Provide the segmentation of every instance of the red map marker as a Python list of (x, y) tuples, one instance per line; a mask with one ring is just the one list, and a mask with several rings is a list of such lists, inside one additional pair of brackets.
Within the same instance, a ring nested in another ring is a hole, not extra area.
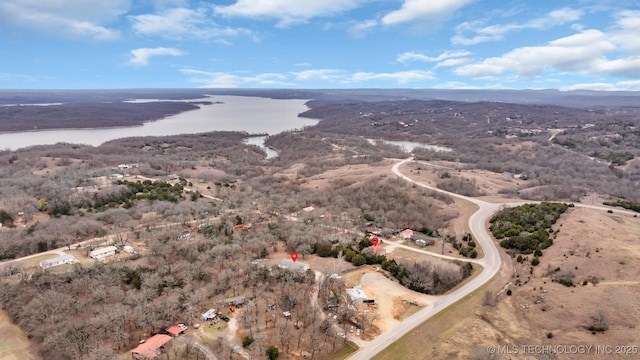
[(292, 261), (295, 263), (296, 262), (298, 258), (298, 254), (294, 251), (295, 252), (292, 252), (290, 256)]
[(377, 246), (379, 242), (379, 238), (374, 236), (374, 237), (371, 238), (372, 245), (375, 247)]

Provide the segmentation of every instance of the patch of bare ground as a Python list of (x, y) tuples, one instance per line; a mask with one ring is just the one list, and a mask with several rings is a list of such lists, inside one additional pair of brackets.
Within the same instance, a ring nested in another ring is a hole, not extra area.
[(34, 167), (33, 174), (36, 175), (45, 175), (51, 173), (55, 173), (59, 171), (68, 167), (68, 166), (77, 164), (82, 161), (78, 159), (66, 158), (42, 157), (38, 158)]
[[(494, 288), (488, 297), (477, 293), (477, 306), (473, 311), (461, 312), (456, 305), (447, 311), (459, 314), (456, 324), (437, 334), (421, 352), (420, 358), (454, 359), (463, 358), (489, 358), (487, 348), (501, 346), (511, 351), (494, 358), (503, 359), (537, 359), (543, 355), (539, 351), (527, 352), (522, 345), (550, 346), (562, 349), (572, 345), (593, 346), (588, 353), (543, 354), (552, 359), (597, 359), (614, 355), (618, 358), (638, 358), (637, 354), (626, 355), (597, 354), (594, 346), (636, 346), (640, 345), (640, 330), (636, 327), (640, 317), (640, 246), (637, 235), (640, 231), (640, 221), (633, 216), (576, 208), (567, 212), (553, 228), (559, 230), (552, 246), (544, 251), (539, 264), (531, 270), (531, 254), (523, 264), (512, 261), (518, 276), (510, 279), (503, 277), (501, 294)], [(429, 324), (437, 328), (444, 325), (437, 315)], [(511, 297), (505, 293), (509, 288), (512, 292)]]
[(466, 168), (466, 164), (460, 165), (459, 163), (443, 161), (413, 161), (405, 164), (399, 169), (402, 173), (417, 181), (436, 187), (443, 177), (457, 177), (465, 181), (475, 183), (476, 190), (483, 196), (495, 196), (507, 193), (515, 193), (521, 188), (527, 186), (527, 181), (517, 178), (509, 179), (502, 174), (480, 169), (472, 169)]
[(419, 293), (406, 288), (394, 280), (388, 278), (384, 273), (375, 270), (376, 267), (364, 266), (364, 267), (348, 273), (343, 276), (347, 287), (352, 287), (356, 285), (360, 285), (365, 289), (370, 292), (375, 299), (375, 306), (370, 306), (363, 310), (370, 311), (374, 314), (368, 319), (373, 319), (372, 323), (374, 330), (365, 326), (363, 329), (362, 340), (369, 340), (378, 335), (392, 329), (408, 316), (423, 307), (434, 301), (435, 297)]
[(390, 160), (386, 160), (378, 165), (360, 164), (343, 166), (338, 168), (328, 170), (322, 173), (305, 178), (302, 186), (309, 189), (324, 189), (329, 187), (331, 182), (338, 179), (353, 183), (366, 181), (367, 178), (376, 177), (382, 177), (389, 176), (389, 170), (394, 162)]

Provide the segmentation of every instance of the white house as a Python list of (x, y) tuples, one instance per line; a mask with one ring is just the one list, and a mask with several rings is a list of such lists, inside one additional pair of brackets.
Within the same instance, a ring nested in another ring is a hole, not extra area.
[(292, 260), (286, 259), (281, 261), (278, 265), (279, 268), (288, 269), (292, 271), (299, 271), (303, 272), (308, 270), (309, 266), (307, 264), (299, 262), (293, 262)]
[(39, 265), (42, 269), (46, 269), (52, 267), (65, 264), (70, 264), (75, 262), (76, 261), (75, 257), (69, 254), (63, 254), (59, 256), (51, 259), (44, 260), (39, 263)]
[(209, 309), (201, 315), (201, 320), (203, 321), (207, 321), (215, 319), (217, 315), (217, 313), (215, 309)]
[(112, 173), (108, 175), (108, 179), (123, 179), (124, 177), (124, 175), (122, 174), (116, 173)]
[(109, 247), (99, 248), (94, 250), (89, 253), (90, 257), (101, 261), (105, 258), (110, 256), (114, 256), (116, 253), (117, 248), (114, 246), (107, 246)]
[(367, 291), (363, 289), (361, 285), (358, 285), (353, 288), (346, 289), (347, 294), (355, 305), (359, 305), (365, 303), (371, 304), (375, 303), (375, 298)]

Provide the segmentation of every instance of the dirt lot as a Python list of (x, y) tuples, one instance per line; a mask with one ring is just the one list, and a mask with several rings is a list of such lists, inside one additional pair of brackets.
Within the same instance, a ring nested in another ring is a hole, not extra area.
[[(542, 354), (534, 352), (525, 353), (521, 345), (571, 346), (620, 345), (640, 346), (640, 332), (636, 325), (640, 319), (640, 280), (640, 244), (637, 239), (640, 232), (640, 219), (634, 217), (576, 208), (564, 215), (556, 226), (560, 230), (553, 246), (545, 250), (539, 266), (535, 267), (531, 278), (527, 275), (531, 268), (528, 264), (517, 265), (519, 277), (510, 279), (512, 295), (508, 296), (504, 293), (498, 297), (495, 305), (484, 305), (483, 293), (477, 295), (481, 300), (474, 311), (460, 312), (455, 324), (439, 324), (437, 319), (433, 320), (435, 326), (441, 326), (439, 336), (430, 340), (415, 358), (459, 359), (475, 356), (479, 359), (488, 358), (487, 350), (489, 346), (515, 346), (519, 351), (494, 357), (500, 359), (537, 359)], [(590, 353), (580, 354), (545, 354), (551, 359), (592, 359), (609, 358), (596, 354), (593, 347)], [(573, 287), (568, 287), (553, 281), (554, 274), (573, 273)], [(590, 331), (589, 326), (606, 325), (606, 332)], [(639, 358), (636, 354), (616, 358)]]
[[(347, 273), (343, 277), (348, 288), (359, 284), (365, 289), (370, 291), (376, 302), (376, 306), (366, 309), (374, 312), (375, 316), (374, 326), (379, 334), (391, 329), (396, 326), (405, 318), (419, 309), (434, 301), (435, 297), (415, 292), (404, 287), (395, 281), (388, 278), (381, 272), (377, 272), (373, 266), (366, 266), (357, 270)], [(363, 335), (364, 340), (371, 339), (365, 327)]]

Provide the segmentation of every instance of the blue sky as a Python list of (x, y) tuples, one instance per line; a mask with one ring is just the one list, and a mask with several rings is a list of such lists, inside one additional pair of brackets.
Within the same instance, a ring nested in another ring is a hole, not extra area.
[(527, 0), (256, 0), (193, 1), (182, 0), (3, 0), (0, 6), (0, 88), (34, 88), (38, 89), (204, 87), (227, 88), (472, 88), (640, 90), (640, 3), (636, 0), (579, 0), (573, 1)]

